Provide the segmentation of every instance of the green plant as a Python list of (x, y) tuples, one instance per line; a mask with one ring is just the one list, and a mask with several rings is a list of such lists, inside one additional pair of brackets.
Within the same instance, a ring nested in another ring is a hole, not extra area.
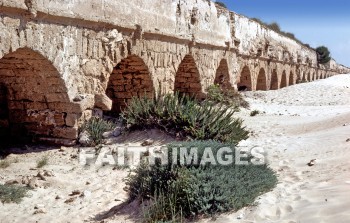
[(233, 89), (224, 89), (219, 86), (220, 85), (213, 85), (209, 86), (207, 90), (208, 94), (207, 95), (207, 101), (216, 103), (217, 104), (223, 104), (232, 107), (238, 111), (239, 107), (249, 108), (249, 103), (245, 100), (241, 94)]
[(48, 157), (46, 156), (43, 157), (39, 160), (37, 162), (37, 168), (41, 168), (47, 165), (49, 161)]
[(0, 201), (3, 203), (12, 203), (10, 202), (20, 203), (25, 196), (26, 198), (29, 188), (16, 185), (4, 185), (0, 184)]
[(321, 47), (317, 47), (316, 50), (318, 63), (323, 64), (327, 63), (331, 60), (330, 53), (330, 52), (327, 47), (323, 46), (319, 46)]
[(220, 1), (216, 1), (215, 3), (220, 6), (224, 8), (227, 8), (226, 4)]
[(197, 101), (185, 95), (180, 95), (176, 92), (175, 95), (168, 94), (164, 96), (158, 96), (151, 99), (146, 97), (140, 98), (134, 97), (128, 105), (126, 109), (122, 112), (121, 116), (128, 129), (143, 128), (160, 128), (171, 134), (185, 137), (188, 136), (197, 139), (213, 139), (224, 142), (230, 142), (236, 144), (240, 141), (248, 138), (249, 132), (242, 126), (243, 120), (234, 117), (235, 111), (226, 109), (225, 105), (217, 106), (205, 101), (200, 105)]
[(252, 20), (274, 31), (284, 36), (294, 40), (300, 44), (303, 45), (308, 48), (312, 49), (309, 44), (305, 44), (297, 38), (295, 36), (293, 33), (282, 31), (279, 24), (277, 22), (267, 23), (258, 18), (252, 18)]
[(9, 161), (5, 160), (1, 160), (0, 163), (0, 169), (4, 169), (9, 167), (11, 164)]
[(101, 144), (102, 142), (103, 137), (102, 136), (104, 132), (110, 131), (114, 129), (116, 125), (113, 122), (104, 120), (103, 118), (97, 117), (93, 117), (87, 121), (83, 126), (81, 131), (86, 131), (88, 132), (90, 136), (92, 141), (91, 144), (93, 146)]
[(251, 110), (250, 116), (255, 116), (259, 114), (261, 112), (257, 110), (253, 110), (252, 112)]
[[(199, 157), (203, 156), (205, 148), (210, 148), (213, 153), (214, 157), (219, 157), (218, 151), (223, 147), (235, 149), (232, 144), (224, 144), (213, 141), (192, 141), (190, 142), (178, 142), (167, 145), (169, 161), (167, 165), (157, 165), (147, 166), (147, 163), (142, 163), (138, 168), (131, 172), (126, 180), (130, 201), (137, 199), (141, 201), (150, 201), (151, 205), (145, 210), (145, 222), (167, 221), (176, 219), (178, 221), (184, 218), (194, 218), (204, 215), (211, 215), (232, 210), (237, 210), (245, 206), (253, 204), (257, 196), (272, 189), (277, 184), (277, 178), (274, 172), (270, 168), (265, 165), (235, 165), (235, 163), (224, 165), (217, 165), (210, 163), (203, 165), (199, 165), (194, 162), (184, 164), (171, 162), (174, 155), (179, 162), (181, 157), (178, 152), (174, 153), (176, 148), (197, 148), (199, 152)], [(235, 161), (235, 154), (233, 151), (232, 156)], [(228, 154), (221, 154), (222, 157)], [(249, 160), (251, 156), (245, 159)]]

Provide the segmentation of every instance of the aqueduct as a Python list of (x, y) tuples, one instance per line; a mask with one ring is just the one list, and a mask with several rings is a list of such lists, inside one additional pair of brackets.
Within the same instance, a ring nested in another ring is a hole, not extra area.
[(95, 110), (100, 110), (118, 113), (132, 97), (146, 95), (150, 97), (159, 92), (164, 93), (177, 91), (201, 98), (205, 97), (207, 87), (215, 83), (227, 88), (235, 88), (244, 85), (250, 90), (273, 90), (304, 81), (310, 81), (331, 76), (340, 73), (350, 73), (349, 69), (332, 61), (326, 65), (317, 65), (316, 52), (245, 17), (229, 11), (207, 0), (169, 0), (159, 1), (149, 0), (137, 1), (98, 0), (78, 1), (64, 0), (60, 1), (42, 0), (0, 0), (0, 129), (5, 129), (0, 134), (34, 137), (43, 141), (66, 144), (74, 143), (78, 135), (78, 128), (84, 120), (89, 119)]

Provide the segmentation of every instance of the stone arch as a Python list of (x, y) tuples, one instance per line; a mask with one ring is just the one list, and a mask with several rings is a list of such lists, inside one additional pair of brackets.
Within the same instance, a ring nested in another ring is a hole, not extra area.
[(281, 76), (280, 88), (283, 88), (287, 86), (287, 77), (286, 72), (284, 69)]
[(291, 70), (289, 77), (289, 86), (294, 85), (294, 74)]
[(271, 81), (270, 90), (277, 90), (278, 88), (278, 76), (277, 71), (278, 70), (274, 69), (272, 71)]
[(228, 64), (226, 59), (222, 59), (220, 63), (218, 68), (217, 69), (215, 78), (214, 83), (220, 86), (225, 89), (229, 89), (232, 88), (231, 83), (230, 85), (230, 80)]
[(78, 104), (70, 102), (65, 84), (59, 73), (49, 60), (37, 52), (28, 48), (21, 48), (6, 55), (0, 59), (0, 125), (2, 129), (6, 129), (8, 135), (16, 137), (16, 143), (19, 138), (26, 140), (42, 140), (50, 142), (61, 143), (69, 142), (63, 140), (75, 140), (78, 134), (77, 123), (77, 116), (82, 113)]
[(251, 74), (250, 70), (248, 66), (244, 66), (241, 72), (240, 79), (238, 83), (237, 82), (238, 88), (238, 90), (245, 88), (247, 89), (245, 90), (251, 91), (252, 89), (252, 85)]
[(259, 71), (257, 78), (256, 90), (267, 90), (267, 83), (266, 78), (267, 80), (264, 68), (261, 68)]
[(185, 94), (195, 98), (200, 99), (204, 98), (204, 96), (202, 92), (202, 87), (200, 78), (200, 74), (193, 56), (188, 54), (183, 59), (180, 64), (176, 73), (175, 80), (174, 90), (175, 92), (179, 92), (181, 94)]
[(108, 82), (106, 93), (108, 97), (112, 100), (112, 108), (109, 113), (112, 115), (116, 115), (120, 113), (125, 107), (130, 100), (134, 97), (143, 97), (145, 96), (150, 98), (154, 96), (155, 92), (149, 69), (141, 58), (135, 55), (131, 55), (126, 58), (122, 59), (114, 68)]

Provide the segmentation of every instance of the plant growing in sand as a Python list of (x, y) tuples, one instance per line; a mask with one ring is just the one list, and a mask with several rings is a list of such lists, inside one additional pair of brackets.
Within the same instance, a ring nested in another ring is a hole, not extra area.
[(90, 119), (82, 126), (81, 131), (87, 131), (87, 132), (91, 138), (91, 146), (93, 146), (98, 145), (102, 143), (103, 137), (102, 138), (103, 133), (109, 131), (113, 130), (116, 126), (112, 121), (107, 121), (102, 118), (98, 117), (93, 117)]
[(253, 110), (252, 112), (251, 110), (250, 116), (252, 116), (252, 117), (257, 115), (261, 112), (257, 110)]
[(212, 102), (218, 104), (223, 104), (233, 108), (237, 110), (241, 107), (245, 108), (249, 108), (249, 103), (243, 98), (242, 94), (241, 94), (233, 89), (224, 89), (219, 86), (220, 85), (213, 85), (209, 86), (207, 90), (208, 94), (207, 95), (207, 101)]
[(36, 166), (37, 168), (41, 168), (47, 165), (49, 161), (48, 157), (46, 156), (42, 157), (41, 159), (37, 161), (37, 165)]
[[(272, 189), (277, 184), (277, 178), (274, 172), (266, 165), (235, 165), (234, 163), (227, 165), (215, 165), (211, 163), (204, 165), (199, 165), (192, 162), (182, 165), (169, 162), (169, 165), (156, 165), (148, 166), (147, 163), (143, 163), (136, 169), (132, 172), (126, 180), (130, 201), (137, 200), (151, 204), (145, 207), (144, 222), (172, 221), (179, 222), (185, 218), (190, 219), (196, 218), (199, 216), (207, 216), (232, 210), (236, 211), (243, 207), (253, 204), (256, 197)], [(204, 153), (205, 148), (210, 147), (215, 157), (217, 156), (220, 148), (227, 147), (233, 148), (233, 144), (224, 144), (213, 141), (192, 141), (190, 142), (179, 142), (168, 144), (168, 157), (173, 157), (174, 153), (173, 148), (198, 148), (200, 158)], [(180, 160), (180, 154), (176, 153), (177, 160)]]
[(9, 161), (5, 160), (0, 160), (0, 169), (4, 169), (9, 167), (11, 164)]
[(235, 144), (242, 140), (247, 139), (249, 132), (242, 126), (243, 120), (234, 117), (235, 110), (227, 110), (225, 105), (217, 106), (205, 101), (199, 105), (199, 102), (185, 95), (180, 95), (176, 92), (175, 95), (167, 94), (164, 96), (158, 96), (151, 99), (146, 97), (140, 98), (134, 97), (122, 113), (121, 116), (128, 129), (147, 128), (160, 128), (173, 135), (202, 140), (207, 139), (212, 139), (223, 142), (229, 142)]
[(10, 202), (20, 203), (25, 196), (26, 198), (29, 188), (16, 185), (1, 185), (0, 183), (0, 201), (3, 203), (12, 203)]

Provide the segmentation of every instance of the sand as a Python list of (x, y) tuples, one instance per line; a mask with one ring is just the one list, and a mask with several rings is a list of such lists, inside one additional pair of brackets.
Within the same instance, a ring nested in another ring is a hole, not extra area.
[[(249, 139), (240, 143), (241, 147), (261, 146), (266, 150), (266, 157), (270, 165), (278, 174), (279, 183), (275, 189), (259, 197), (254, 205), (233, 213), (222, 214), (214, 219), (203, 219), (198, 222), (218, 222), (305, 223), (335, 223), (350, 222), (350, 142), (345, 141), (350, 138), (350, 75), (338, 75), (330, 78), (309, 83), (300, 84), (278, 90), (265, 92), (246, 92), (247, 99), (251, 105), (251, 110), (243, 110), (237, 114), (245, 120), (245, 126), (254, 133)], [(24, 154), (13, 154), (5, 158), (16, 163), (5, 169), (0, 169), (0, 183), (26, 176), (35, 176), (39, 170), (35, 168), (37, 160), (45, 156), (49, 156), (49, 165), (42, 168), (52, 171), (55, 176), (47, 177), (43, 186), (30, 192), (31, 196), (25, 199), (19, 204), (0, 204), (0, 222), (96, 222), (105, 218), (103, 222), (139, 222), (129, 214), (135, 210), (132, 206), (114, 216), (116, 208), (127, 199), (127, 193), (122, 189), (126, 186), (122, 179), (129, 173), (125, 170), (115, 169), (111, 167), (81, 166), (75, 156), (78, 152), (78, 148), (69, 148), (60, 152), (58, 147), (47, 151), (42, 151), (37, 148), (29, 148)], [(174, 140), (158, 131), (153, 131), (148, 133), (142, 132), (135, 133), (132, 137), (125, 137), (126, 142), (137, 144), (149, 138), (155, 138), (158, 145)], [(75, 190), (83, 191), (86, 196), (73, 196), (68, 195)], [(46, 213), (34, 214), (35, 206), (44, 208)], [(261, 113), (251, 118), (250, 112), (255, 109)], [(316, 159), (314, 167), (307, 164), (311, 159)], [(74, 201), (70, 203), (64, 202), (71, 197), (75, 197)], [(58, 194), (61, 198), (55, 199)]]

